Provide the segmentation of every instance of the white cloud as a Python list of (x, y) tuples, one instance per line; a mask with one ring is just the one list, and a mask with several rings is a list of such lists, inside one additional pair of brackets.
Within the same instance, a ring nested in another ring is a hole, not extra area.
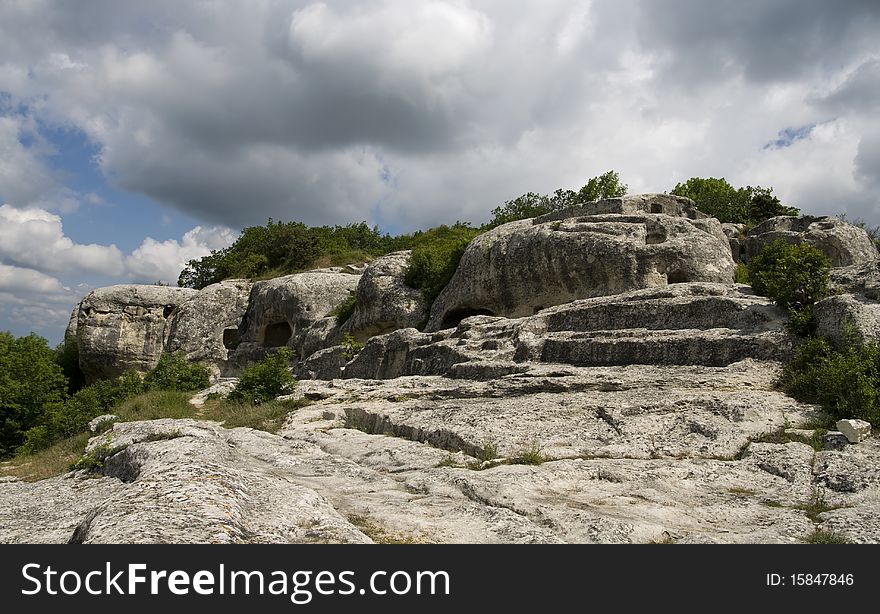
[(208, 254), (213, 250), (217, 250), (227, 247), (237, 238), (237, 234), (226, 228), (205, 228), (198, 226), (183, 235), (181, 242), (171, 239), (160, 242), (148, 237), (143, 242), (125, 261), (128, 274), (134, 281), (147, 282), (163, 281), (170, 283), (176, 282), (179, 274), (189, 260), (196, 259)]
[(44, 209), (18, 209), (6, 204), (0, 207), (0, 259), (5, 262), (51, 273), (80, 271), (84, 273), (95, 273), (107, 275), (118, 275), (124, 272), (123, 254), (115, 245), (77, 244), (64, 234), (61, 217)]

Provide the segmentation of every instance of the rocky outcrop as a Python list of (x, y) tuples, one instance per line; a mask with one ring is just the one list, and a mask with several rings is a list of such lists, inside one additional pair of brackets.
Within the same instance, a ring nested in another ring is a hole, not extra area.
[(827, 337), (840, 344), (852, 342), (863, 343), (880, 340), (880, 304), (860, 296), (845, 294), (832, 296), (819, 301), (813, 305), (813, 311), (817, 326), (816, 335)]
[[(426, 376), (393, 379), (301, 382), (299, 393), (315, 401), (291, 414), (279, 435), (189, 420), (120, 423), (90, 442), (89, 451), (111, 451), (98, 475), (79, 472), (37, 482), (0, 483), (0, 542), (161, 543), (369, 542), (400, 543), (798, 543), (821, 527), (855, 542), (880, 542), (880, 471), (880, 441), (875, 436), (840, 450), (818, 451), (800, 441), (758, 444), (755, 440), (813, 420), (815, 409), (786, 397), (774, 388), (779, 363), (746, 360), (723, 367), (671, 366), (563, 367), (556, 365), (527, 365), (525, 371), (483, 381)], [(819, 499), (828, 510), (811, 516)]]
[(268, 348), (285, 347), (292, 349), (297, 359), (303, 359), (316, 350), (334, 343), (327, 341), (336, 330), (334, 317), (329, 314), (356, 289), (361, 276), (348, 273), (341, 269), (322, 269), (255, 282), (251, 290), (245, 315), (241, 328), (241, 343), (231, 358), (241, 367), (263, 356)]
[[(427, 330), (437, 330), (454, 326), (466, 317), (479, 314), (512, 317), (528, 316), (544, 308), (586, 298), (618, 294), (632, 290), (686, 282), (732, 283), (735, 266), (731, 258), (728, 242), (717, 219), (669, 215), (663, 211), (699, 214), (689, 200), (663, 195), (644, 195), (599, 201), (537, 218), (507, 223), (477, 237), (469, 245), (451, 281), (434, 302)], [(645, 214), (645, 209), (658, 212)]]
[(411, 288), (404, 283), (404, 278), (411, 252), (407, 250), (392, 253), (377, 259), (366, 268), (357, 287), (357, 300), (353, 314), (343, 326), (343, 330), (350, 333), (359, 340), (405, 328), (423, 326), (428, 318), (421, 291)]
[(241, 337), (239, 329), (248, 304), (252, 283), (246, 280), (228, 280), (206, 287), (177, 309), (171, 319), (166, 349), (171, 353), (182, 351), (188, 360), (203, 362), (219, 368), (227, 361), (229, 354), (238, 347)]
[(833, 267), (842, 267), (875, 263), (878, 259), (878, 252), (873, 242), (863, 229), (835, 217), (793, 216), (781, 216), (769, 219), (756, 226), (749, 231), (746, 238), (746, 257), (752, 258), (758, 255), (765, 246), (776, 240), (782, 240), (792, 244), (807, 243), (817, 248), (831, 260)]
[(117, 285), (98, 289), (89, 293), (79, 304), (76, 329), (80, 366), (88, 382), (117, 376), (129, 370), (147, 372), (156, 365), (165, 345), (169, 321), (176, 308), (197, 294), (196, 290), (180, 288), (144, 285)]
[(558, 363), (579, 366), (642, 364), (673, 365), (725, 365), (747, 358), (766, 360), (784, 360), (791, 355), (796, 340), (784, 331), (785, 314), (768, 299), (749, 293), (748, 287), (719, 284), (686, 283), (578, 301), (544, 310), (534, 316), (516, 319), (485, 316), (475, 316), (464, 320), (455, 328), (432, 333), (421, 333), (414, 329), (407, 329), (371, 339), (360, 354), (340, 371), (316, 371), (316, 377), (330, 379), (334, 377), (384, 379), (408, 375), (442, 375), (475, 378), (498, 376), (522, 370), (522, 365), (532, 363)]
[(746, 233), (746, 224), (722, 223), (722, 230), (728, 240), (733, 260), (736, 262), (741, 261), (744, 250), (744, 244)]

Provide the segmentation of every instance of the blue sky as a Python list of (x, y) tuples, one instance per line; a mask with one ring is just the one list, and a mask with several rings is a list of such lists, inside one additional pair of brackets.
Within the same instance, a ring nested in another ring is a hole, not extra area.
[(366, 221), (393, 233), (459, 220), (484, 221), (493, 207), (524, 192), (580, 187), (591, 177), (614, 168), (634, 192), (663, 191), (692, 176), (723, 176), (735, 185), (773, 186), (784, 202), (815, 214), (839, 214), (880, 224), (880, 4), (865, 0), (720, 0), (710, 3), (694, 0), (342, 0), (331, 3), (296, 0), (154, 1), (142, 4), (107, 0), (0, 2), (0, 329), (23, 335), (32, 329), (57, 344), (75, 301), (91, 288), (114, 283), (174, 282), (184, 262), (229, 244), (244, 226), (264, 223), (269, 218), (327, 225)]

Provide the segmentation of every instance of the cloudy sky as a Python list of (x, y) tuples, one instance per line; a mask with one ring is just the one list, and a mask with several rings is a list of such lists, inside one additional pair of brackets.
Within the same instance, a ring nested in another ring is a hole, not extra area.
[(723, 176), (733, 184), (773, 186), (783, 201), (810, 213), (842, 213), (880, 225), (880, 4), (875, 0), (369, 0), (322, 2), (290, 0), (77, 0), (0, 0), (0, 329), (23, 335), (33, 329), (57, 344), (74, 302), (91, 287), (123, 282), (175, 281), (183, 263), (232, 242), (242, 227), (276, 219), (335, 225), (365, 220), (393, 233), (456, 220), (484, 221), (493, 207), (522, 193), (580, 187), (590, 177), (615, 168), (633, 192), (666, 191), (691, 176)]

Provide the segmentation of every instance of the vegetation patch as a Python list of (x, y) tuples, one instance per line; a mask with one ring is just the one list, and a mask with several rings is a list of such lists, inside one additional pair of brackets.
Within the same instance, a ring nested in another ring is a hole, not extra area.
[(352, 292), (345, 300), (334, 308), (327, 316), (335, 317), (337, 326), (341, 326), (347, 322), (353, 314), (357, 303), (357, 298), (356, 294)]
[(804, 543), (813, 544), (847, 544), (851, 543), (847, 538), (834, 532), (818, 529), (803, 540)]
[(205, 365), (193, 362), (188, 362), (182, 351), (173, 354), (163, 353), (160, 357), (157, 366), (146, 375), (144, 379), (145, 387), (149, 390), (184, 391), (194, 391), (206, 389), (210, 384), (210, 371)]
[(84, 470), (91, 473), (96, 473), (102, 470), (107, 459), (119, 452), (127, 447), (126, 445), (112, 447), (108, 444), (103, 444), (93, 448), (90, 452), (83, 455), (75, 462), (69, 466), (69, 470), (73, 471), (80, 470)]
[(263, 403), (274, 399), (279, 396), (291, 394), (296, 386), (296, 382), (288, 367), (293, 356), (287, 348), (280, 348), (276, 351), (271, 353), (267, 357), (245, 369), (230, 396), (231, 400), (248, 402), (252, 404)]
[(363, 350), (365, 346), (349, 333), (345, 332), (341, 344), (343, 349), (341, 354), (346, 361), (351, 361)]

